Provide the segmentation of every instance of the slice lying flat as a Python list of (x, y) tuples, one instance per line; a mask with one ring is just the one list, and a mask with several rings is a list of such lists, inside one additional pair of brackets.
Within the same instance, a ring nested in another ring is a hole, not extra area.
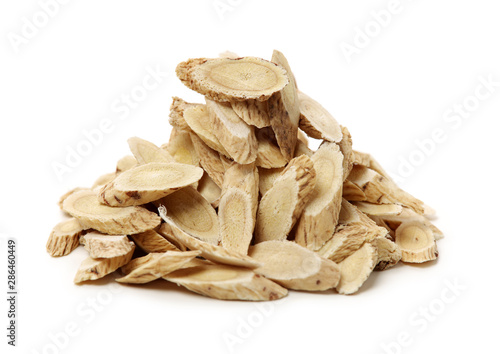
[(134, 243), (131, 243), (125, 235), (108, 235), (92, 231), (83, 236), (83, 242), (86, 250), (88, 251), (91, 258), (112, 258), (128, 254), (133, 249)]
[(313, 138), (326, 140), (332, 142), (340, 142), (342, 138), (342, 130), (340, 125), (330, 113), (319, 103), (302, 92), (298, 92), (298, 99), (300, 103), (300, 128), (308, 135)]
[(80, 244), (79, 242), (80, 236), (84, 233), (84, 228), (80, 224), (77, 219), (73, 218), (58, 223), (53, 229), (46, 245), (46, 248), (49, 254), (54, 257), (64, 256), (72, 252)]
[(365, 243), (362, 247), (345, 259), (339, 264), (341, 277), (338, 285), (336, 289), (341, 294), (349, 295), (357, 292), (372, 272), (378, 260), (376, 248), (370, 243)]

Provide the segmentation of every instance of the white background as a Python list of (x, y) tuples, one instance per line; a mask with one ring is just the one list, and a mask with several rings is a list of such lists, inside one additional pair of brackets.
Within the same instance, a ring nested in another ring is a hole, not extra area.
[[(279, 1), (221, 0), (227, 11), (218, 14), (213, 1), (71, 1), (53, 10), (46, 23), (39, 1), (4, 1), (0, 7), (1, 40), (0, 49), (1, 184), (1, 232), (0, 288), (6, 288), (6, 237), (18, 239), (18, 347), (11, 352), (30, 353), (152, 352), (249, 353), (262, 352), (391, 353), (498, 352), (498, 251), (500, 244), (498, 226), (498, 139), (500, 103), (499, 5), (493, 1), (402, 1), (383, 26), (376, 24), (374, 14), (393, 9), (389, 1)], [(174, 75), (175, 64), (191, 57), (214, 57), (225, 50), (269, 59), (274, 47), (287, 55), (301, 90), (319, 101), (352, 133), (355, 149), (371, 152), (391, 174), (399, 176), (401, 186), (437, 210), (436, 224), (447, 236), (439, 242), (440, 260), (424, 266), (401, 265), (387, 271), (374, 273), (356, 296), (341, 296), (332, 292), (321, 294), (291, 292), (288, 297), (259, 309), (255, 303), (218, 301), (195, 295), (161, 280), (144, 287), (113, 286), (112, 276), (94, 285), (74, 286), (72, 277), (85, 254), (80, 248), (65, 258), (53, 259), (44, 251), (51, 228), (64, 217), (56, 203), (60, 195), (74, 186), (89, 186), (101, 174), (114, 171), (116, 160), (128, 153), (127, 138), (136, 135), (160, 145), (168, 140), (170, 130), (167, 118), (172, 95), (199, 102), (203, 98), (183, 86)], [(60, 179), (53, 169), (54, 162), (64, 164), (69, 150), (86, 140), (84, 132), (94, 130), (107, 118), (114, 128)], [(138, 90), (150, 67), (167, 73), (142, 101), (125, 113), (122, 96)], [(426, 145), (426, 155), (416, 142), (431, 139), (436, 128), (447, 138)], [(0, 327), (7, 327), (6, 301), (1, 300)], [(0, 352), (7, 352), (5, 331), (0, 330)], [(489, 78), (498, 85), (489, 89), (476, 87)], [(465, 103), (468, 107), (460, 118), (452, 111)], [(31, 36), (23, 19), (38, 24)], [(356, 48), (353, 55), (343, 54), (342, 46)], [(228, 334), (238, 338), (234, 346), (227, 345)], [(418, 312), (430, 308), (431, 317), (425, 319)], [(447, 283), (458, 283), (455, 296)], [(72, 336), (60, 335), (68, 326)]]

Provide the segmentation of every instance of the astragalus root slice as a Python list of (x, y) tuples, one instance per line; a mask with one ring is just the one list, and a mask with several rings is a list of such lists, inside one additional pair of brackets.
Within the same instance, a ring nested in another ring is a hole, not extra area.
[(338, 293), (346, 295), (352, 294), (358, 291), (365, 281), (366, 281), (376, 265), (378, 260), (376, 248), (370, 243), (365, 243), (363, 246), (339, 263), (340, 269), (340, 279), (337, 289)]
[(296, 227), (295, 242), (314, 251), (320, 248), (331, 238), (337, 224), (341, 207), (342, 201), (343, 169), (343, 156), (337, 144), (328, 142), (324, 142), (311, 158), (314, 164), (314, 169), (316, 172), (316, 183), (314, 188), (298, 222)]
[(284, 158), (278, 146), (274, 144), (274, 133), (269, 129), (261, 129), (256, 132), (257, 142), (258, 142), (257, 157), (255, 162), (257, 167), (270, 168), (275, 168), (282, 167), (286, 165), (288, 161)]
[(191, 138), (196, 152), (200, 159), (200, 164), (213, 181), (221, 188), (223, 183), (224, 178), (225, 168), (221, 160), (219, 153), (208, 146), (195, 134), (191, 132)]
[(292, 159), (271, 187), (262, 198), (259, 205), (255, 230), (255, 243), (272, 240), (285, 240), (295, 224), (301, 213), (316, 183), (316, 173), (314, 169), (312, 160), (303, 154), (302, 156)]
[(178, 251), (179, 249), (162, 235), (158, 232), (154, 230), (148, 230), (148, 231), (130, 236), (136, 245), (146, 253), (163, 253), (169, 251)]
[(370, 242), (376, 247), (378, 256), (377, 260), (377, 264), (374, 270), (385, 270), (397, 264), (402, 258), (402, 254), (400, 248), (392, 241), (387, 238), (383, 237), (379, 237)]
[(203, 169), (191, 165), (176, 163), (149, 163), (147, 164), (138, 166), (122, 173), (114, 180), (103, 187), (99, 193), (99, 201), (105, 205), (114, 206), (121, 206), (142, 205), (159, 199), (196, 182), (203, 176)]
[(109, 173), (102, 175), (96, 179), (91, 188), (92, 189), (94, 189), (98, 190), (99, 189), (106, 184), (110, 182), (115, 179), (117, 175), (116, 172), (111, 172), (113, 173)]
[(402, 205), (396, 204), (376, 204), (365, 202), (352, 202), (359, 210), (368, 215), (375, 216), (381, 216), (398, 215), (402, 213), (403, 209)]
[(210, 177), (206, 172), (200, 180), (197, 188), (200, 194), (215, 208), (217, 208), (219, 204), (221, 193), (221, 189)]
[(406, 207), (402, 207), (402, 212), (396, 215), (388, 215), (380, 216), (383, 220), (391, 229), (395, 231), (400, 224), (404, 222), (411, 221), (417, 222), (432, 230), (432, 232), (436, 241), (443, 238), (444, 236), (443, 232), (436, 227), (429, 219), (422, 215), (417, 213), (413, 210)]
[(189, 103), (182, 99), (178, 97), (173, 97), (172, 103), (170, 107), (169, 122), (172, 126), (174, 128), (180, 131), (189, 132), (191, 129), (184, 117), (184, 111), (191, 107), (203, 106), (201, 104)]
[(142, 207), (135, 206), (118, 208), (103, 205), (98, 201), (97, 192), (89, 190), (83, 190), (72, 194), (63, 202), (63, 209), (78, 220), (84, 229), (92, 228), (103, 233), (116, 235), (123, 234), (129, 235), (143, 232), (154, 228), (161, 223), (161, 218), (157, 215), (149, 211)]
[(354, 150), (353, 151), (353, 163), (357, 165), (361, 165), (371, 169), (375, 171), (379, 174), (392, 181), (392, 179), (389, 175), (382, 167), (378, 161), (374, 159), (372, 155)]
[(195, 166), (199, 166), (199, 162), (200, 160), (194, 148), (189, 132), (180, 131), (174, 128), (173, 128), (171, 132), (170, 138), (166, 149), (176, 162), (180, 163), (189, 164)]
[(249, 246), (253, 236), (255, 224), (259, 192), (259, 180), (258, 171), (254, 164), (244, 165), (235, 164), (226, 171), (218, 212), (220, 228), (221, 247), (243, 254), (247, 254)]
[(67, 255), (80, 245), (79, 240), (85, 229), (80, 224), (77, 219), (71, 218), (57, 224), (52, 230), (46, 245), (47, 252), (54, 257), (58, 257)]
[(177, 248), (177, 249), (174, 250), (186, 251), (187, 249), (185, 245), (179, 242), (175, 236), (173, 231), (169, 224), (163, 222), (157, 230), (157, 233), (165, 238), (166, 240)]
[(274, 300), (279, 299), (287, 295), (287, 290), (274, 282), (249, 270), (241, 268), (222, 265), (205, 265), (179, 270), (165, 276), (164, 279), (182, 286), (196, 293), (209, 297), (224, 300), (238, 300), (261, 301)]
[(174, 223), (167, 215), (167, 211), (164, 206), (160, 206), (159, 209), (160, 215), (171, 228), (175, 237), (179, 243), (183, 244), (187, 248), (191, 250), (197, 250), (201, 251), (201, 256), (208, 260), (218, 263), (244, 267), (253, 269), (261, 265), (260, 263), (245, 255), (233, 251), (227, 250), (225, 248), (208, 243), (200, 240), (187, 233)]
[(252, 125), (258, 128), (269, 127), (271, 124), (268, 112), (267, 103), (256, 100), (246, 100), (244, 101), (231, 101), (231, 106), (237, 115), (244, 121), (249, 125)]
[(342, 153), (344, 157), (343, 162), (343, 181), (345, 181), (349, 175), (352, 169), (354, 156), (353, 157), (352, 143), (352, 139), (350, 133), (346, 127), (341, 126), (342, 132), (342, 140), (338, 144)]
[(116, 174), (118, 174), (134, 167), (138, 164), (137, 159), (132, 155), (127, 155), (117, 161), (116, 168)]
[(180, 252), (170, 251), (163, 253), (151, 253), (143, 257), (137, 258), (125, 265), (121, 268), (122, 272), (126, 274), (126, 276), (116, 279), (117, 282), (135, 284), (142, 284), (150, 282), (165, 276), (174, 271), (181, 269), (189, 262), (199, 255), (199, 251)]
[(81, 187), (77, 187), (68, 191), (62, 195), (60, 197), (58, 203), (59, 208), (63, 211), (64, 211), (63, 206), (64, 201), (71, 195), (76, 192), (83, 190), (90, 190), (92, 189)]
[(325, 140), (338, 143), (342, 140), (342, 130), (340, 125), (330, 113), (319, 103), (302, 92), (298, 92), (298, 98), (300, 105), (300, 121), (299, 125), (301, 130), (302, 130), (309, 136), (313, 138)]
[(204, 58), (194, 59), (190, 59), (179, 64), (176, 69), (176, 73), (178, 77), (187, 87), (200, 93), (211, 99), (222, 102), (233, 101), (238, 101), (250, 99), (256, 99), (263, 101), (267, 100), (272, 94), (281, 90), (289, 81), (286, 72), (282, 67), (263, 59), (252, 57), (243, 57), (234, 59), (226, 58), (208, 59)]
[(254, 162), (257, 156), (257, 150), (258, 146), (253, 127), (245, 123), (234, 111), (229, 103), (223, 103), (214, 101), (206, 98), (206, 104), (210, 120), (214, 134), (233, 160), (241, 164), (246, 164)]
[(126, 235), (107, 235), (95, 231), (91, 231), (83, 236), (84, 240), (84, 248), (88, 251), (91, 258), (112, 258), (124, 255), (130, 252), (133, 248), (134, 243), (131, 243), (128, 239)]
[(281, 167), (282, 168), (273, 168), (269, 169), (263, 168), (259, 168), (259, 191), (261, 196), (264, 196), (267, 191), (271, 189), (273, 185), (276, 180), (281, 174), (285, 168)]
[(289, 289), (313, 291), (321, 291), (333, 288), (337, 286), (340, 277), (339, 268), (337, 264), (330, 260), (324, 259), (317, 254), (293, 242), (284, 240), (286, 241), (266, 241), (250, 247), (249, 255), (264, 265), (253, 271), (268, 278)]
[(414, 263), (421, 263), (437, 259), (438, 253), (436, 243), (431, 229), (420, 223), (412, 221), (402, 223), (396, 230), (395, 237), (395, 243), (400, 248), (402, 255), (401, 259), (403, 262)]
[(165, 150), (146, 140), (136, 137), (132, 137), (127, 140), (131, 151), (139, 164), (158, 163), (168, 163), (175, 162), (172, 156)]

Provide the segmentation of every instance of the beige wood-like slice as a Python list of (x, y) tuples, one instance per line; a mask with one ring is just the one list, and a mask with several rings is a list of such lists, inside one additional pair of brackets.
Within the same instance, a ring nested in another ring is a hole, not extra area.
[(274, 143), (275, 139), (274, 134), (272, 130), (268, 128), (260, 129), (256, 132), (257, 142), (258, 142), (257, 157), (255, 162), (257, 167), (270, 168), (275, 168), (282, 167), (286, 165), (288, 161), (284, 157), (281, 152), (278, 146)]
[(365, 202), (353, 202), (352, 204), (356, 206), (359, 210), (368, 215), (373, 216), (378, 216), (397, 215), (401, 214), (403, 210), (402, 206), (398, 204), (376, 204)]
[(172, 97), (173, 100), (171, 106), (170, 105), (169, 122), (173, 127), (179, 131), (188, 132), (192, 130), (184, 118), (184, 111), (191, 107), (195, 107), (202, 106), (202, 104), (189, 103), (182, 99), (178, 97)]
[(205, 172), (203, 176), (200, 180), (198, 186), (198, 190), (201, 195), (215, 208), (217, 208), (219, 204), (221, 195), (221, 189), (212, 179), (209, 175)]
[(106, 184), (114, 180), (115, 177), (116, 179), (117, 174), (114, 172), (110, 173), (107, 173), (103, 175), (102, 175), (96, 179), (91, 188), (92, 189), (98, 190), (99, 189)]
[(235, 161), (230, 158), (228, 158), (222, 154), (220, 153), (219, 152), (219, 156), (222, 164), (224, 168), (224, 170), (226, 170), (232, 166), (232, 165), (236, 163)]
[(94, 259), (90, 257), (86, 258), (80, 265), (76, 275), (75, 274), (74, 283), (80, 283), (89, 280), (94, 280), (99, 279), (113, 272), (119, 268), (130, 262), (134, 252), (135, 246), (131, 241), (131, 250), (127, 254), (119, 256), (112, 258), (102, 258)]
[(142, 207), (135, 206), (119, 208), (109, 207), (100, 203), (96, 192), (91, 190), (83, 190), (74, 193), (67, 198), (63, 204), (63, 209), (78, 220), (82, 227), (86, 229), (91, 228), (106, 234), (124, 234), (128, 235), (140, 233), (154, 228), (161, 223), (161, 218), (157, 215)]
[(345, 182), (352, 169), (353, 165), (353, 159), (354, 159), (352, 147), (352, 139), (350, 133), (346, 127), (341, 126), (342, 132), (342, 140), (338, 144), (342, 153), (344, 157), (343, 162), (343, 170), (344, 172), (343, 179)]
[(116, 174), (118, 174), (134, 167), (138, 164), (137, 159), (132, 155), (127, 155), (117, 161), (116, 168)]
[(253, 236), (256, 218), (256, 213), (258, 204), (259, 188), (259, 178), (258, 171), (254, 164), (245, 165), (235, 164), (226, 171), (218, 212), (220, 228), (220, 245), (226, 249), (246, 255)]
[(182, 131), (172, 128), (172, 129), (169, 141), (166, 147), (166, 149), (176, 162), (181, 163), (187, 164), (195, 166), (199, 166), (199, 162), (200, 160), (197, 154), (191, 139), (189, 132)]
[(383, 237), (378, 237), (371, 242), (376, 247), (378, 256), (377, 260), (377, 264), (374, 270), (385, 270), (394, 266), (401, 260), (402, 254), (400, 248), (392, 241), (387, 238)]
[[(130, 149), (139, 164), (158, 163), (170, 163), (175, 162), (174, 158), (165, 150), (146, 140), (136, 137), (132, 137), (127, 140)], [(128, 170), (134, 169), (133, 167)]]
[(343, 184), (343, 198), (351, 202), (360, 201), (364, 201), (368, 199), (362, 189), (352, 182), (347, 179), (346, 179)]
[(260, 58), (250, 57), (244, 57), (233, 59), (226, 58), (208, 59), (204, 58), (192, 59), (181, 63), (177, 66), (176, 71), (177, 76), (187, 87), (200, 93), (211, 99), (222, 102), (237, 100), (257, 99), (263, 101), (267, 100), (272, 94), (281, 90), (289, 81), (285, 70), (280, 66)]
[(384, 170), (378, 161), (374, 159), (372, 155), (354, 150), (352, 151), (353, 155), (353, 162), (354, 164), (364, 166), (370, 169), (375, 171), (379, 174), (392, 181), (392, 179), (388, 173)]
[(331, 238), (337, 224), (341, 207), (342, 201), (343, 169), (343, 156), (337, 144), (325, 141), (311, 158), (314, 164), (314, 169), (316, 172), (316, 184), (304, 209), (297, 223), (295, 234), (295, 242), (314, 251), (319, 249)]
[(238, 300), (261, 301), (274, 300), (279, 299), (287, 295), (287, 290), (274, 282), (249, 270), (241, 268), (224, 265), (207, 265), (203, 266), (193, 267), (176, 271), (165, 276), (164, 279), (168, 281), (173, 282), (199, 294), (209, 297), (224, 300)]
[(335, 288), (338, 284), (340, 278), (340, 274), (338, 265), (332, 261), (321, 257), (317, 254), (293, 242), (284, 240), (286, 241), (266, 241), (250, 247), (249, 255), (264, 265), (254, 270), (258, 274), (260, 274), (276, 282), (286, 288), (296, 290), (319, 291)]
[(301, 155), (305, 155), (309, 157), (312, 157), (314, 153), (314, 151), (312, 150), (305, 144), (300, 140), (297, 140), (296, 146), (295, 148), (294, 157), (297, 157)]
[(148, 231), (130, 236), (136, 245), (146, 253), (163, 253), (169, 251), (177, 251), (180, 249), (167, 239), (158, 231), (152, 230), (148, 230)]
[(257, 100), (247, 100), (243, 101), (230, 101), (231, 106), (237, 115), (244, 121), (249, 125), (259, 128), (269, 127), (271, 125), (267, 104), (264, 100), (264, 102)]
[(386, 215), (381, 218), (388, 224), (391, 229), (395, 230), (402, 222), (411, 221), (419, 222), (426, 227), (431, 229), (433, 233), (434, 237), (436, 241), (443, 238), (444, 236), (443, 232), (436, 227), (429, 219), (424, 216), (417, 213), (413, 210), (404, 206), (401, 213), (397, 215)]
[(169, 224), (163, 222), (157, 230), (157, 233), (162, 236), (177, 249), (173, 250), (187, 251), (187, 249), (185, 245), (177, 241), (177, 238), (176, 238), (172, 229)]
[(316, 184), (316, 173), (314, 169), (312, 160), (303, 154), (302, 156), (292, 159), (287, 166), (276, 180), (271, 188), (265, 193), (260, 202), (257, 214), (257, 219), (255, 229), (255, 243), (271, 240), (285, 240), (295, 224), (308, 200), (310, 195)]
[(341, 274), (339, 283), (336, 289), (341, 294), (348, 295), (357, 292), (372, 272), (377, 263), (378, 257), (376, 248), (370, 243), (365, 243), (363, 246), (346, 258), (339, 264), (340, 268), (340, 274)]
[(66, 198), (67, 198), (74, 193), (83, 190), (91, 190), (88, 188), (81, 187), (77, 187), (70, 190), (65, 193), (59, 198), (58, 205), (61, 210), (65, 212), (63, 208), (63, 204)]
[(386, 236), (386, 238), (391, 239), (389, 240), (394, 241), (395, 233), (395, 229), (392, 229), (388, 224), (382, 217), (378, 216), (369, 215), (367, 214), (377, 225), (386, 229), (388, 233)]
[(99, 201), (103, 204), (111, 206), (121, 206), (142, 205), (162, 198), (182, 188), (190, 185), (198, 181), (203, 176), (203, 170), (198, 167), (190, 165), (177, 163), (150, 163), (138, 166), (122, 173), (114, 180), (103, 187), (99, 192)]
[(134, 243), (131, 243), (126, 235), (109, 235), (100, 233), (96, 231), (91, 231), (83, 236), (84, 241), (83, 241), (85, 249), (89, 252), (90, 257), (94, 259), (101, 258), (112, 258), (128, 254), (132, 250)]
[(297, 140), (301, 142), (307, 147), (309, 146), (309, 141), (306, 135), (302, 130), (298, 129)]
[(421, 263), (434, 260), (438, 257), (438, 252), (437, 247), (432, 230), (421, 223), (414, 221), (407, 221), (409, 222), (404, 222), (396, 229), (395, 236), (395, 243), (400, 248), (402, 256), (401, 260), (404, 262), (415, 263)]
[(58, 257), (67, 255), (80, 245), (79, 239), (84, 232), (84, 228), (80, 224), (77, 219), (71, 218), (57, 224), (52, 230), (46, 245), (47, 252), (54, 257)]
[(267, 192), (267, 191), (271, 189), (273, 185), (276, 180), (281, 174), (285, 168), (283, 167), (281, 168), (270, 168), (272, 169), (259, 168), (259, 191), (261, 196), (264, 196)]
[(191, 133), (191, 138), (195, 149), (200, 159), (200, 164), (204, 170), (217, 185), (221, 188), (223, 183), (224, 178), (225, 168), (221, 160), (220, 156), (218, 152), (212, 149), (206, 144), (195, 134)]

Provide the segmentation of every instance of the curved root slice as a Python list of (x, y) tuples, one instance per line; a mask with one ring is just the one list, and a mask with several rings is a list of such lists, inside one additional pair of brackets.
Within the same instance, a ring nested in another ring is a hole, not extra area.
[(287, 290), (272, 281), (261, 276), (249, 270), (236, 267), (221, 265), (205, 265), (179, 270), (171, 273), (164, 277), (165, 280), (181, 285), (190, 290), (199, 294), (213, 298), (224, 300), (239, 300), (262, 301), (279, 299), (287, 295)]
[(54, 257), (65, 256), (72, 252), (80, 244), (79, 240), (85, 229), (80, 224), (76, 218), (72, 218), (59, 223), (53, 228), (46, 245), (47, 252)]
[(396, 244), (387, 238), (383, 237), (379, 237), (370, 242), (375, 246), (377, 250), (378, 257), (377, 261), (376, 270), (384, 270), (394, 266), (401, 260), (402, 256), (401, 250), (399, 248)]
[(187, 248), (182, 243), (178, 242), (170, 225), (164, 222), (160, 226), (157, 231), (158, 234), (163, 237), (176, 248), (178, 248), (174, 250), (187, 251)]
[(437, 259), (438, 253), (436, 243), (431, 229), (420, 223), (411, 221), (402, 223), (396, 230), (395, 237), (395, 242), (401, 250), (402, 256), (401, 260), (404, 262), (415, 263), (421, 263)]
[(297, 140), (297, 141), (294, 153), (294, 157), (297, 157), (301, 155), (305, 155), (309, 157), (312, 157), (314, 153), (314, 151), (309, 148), (303, 141), (299, 140)]
[(266, 241), (250, 247), (249, 254), (250, 256), (263, 264), (263, 266), (256, 269), (254, 271), (272, 280), (289, 289), (313, 291), (322, 291), (336, 287), (340, 278), (339, 268), (337, 264), (332, 261), (322, 258), (317, 254), (293, 242), (287, 241)]
[(137, 160), (139, 164), (158, 163), (167, 163), (176, 162), (173, 158), (168, 152), (152, 143), (143, 139), (136, 137), (132, 137), (127, 140), (130, 149), (134, 156)]
[(132, 250), (134, 244), (129, 241), (126, 235), (108, 235), (96, 232), (97, 231), (92, 231), (83, 236), (85, 248), (89, 253), (90, 257), (94, 259), (99, 258), (112, 258), (124, 255), (128, 253)]
[(373, 216), (378, 216), (397, 215), (401, 214), (403, 210), (402, 206), (398, 204), (376, 204), (365, 202), (353, 202), (354, 205), (361, 211), (366, 214)]
[(170, 138), (166, 149), (176, 162), (181, 163), (187, 164), (195, 166), (199, 166), (199, 158), (194, 148), (189, 132), (182, 131), (172, 128)]
[(354, 150), (352, 151), (353, 155), (353, 163), (357, 165), (361, 165), (371, 169), (375, 171), (379, 174), (392, 181), (392, 179), (389, 175), (382, 167), (378, 162), (378, 161), (374, 159), (372, 155)]
[(219, 153), (212, 149), (206, 144), (195, 134), (191, 133), (191, 138), (195, 149), (200, 159), (200, 164), (206, 172), (217, 185), (221, 188), (223, 183), (224, 178), (225, 168), (221, 160)]
[(82, 190), (71, 195), (64, 201), (63, 208), (66, 212), (75, 217), (85, 229), (91, 228), (106, 234), (122, 234), (129, 235), (143, 232), (154, 228), (161, 223), (161, 218), (154, 213), (150, 212), (144, 208), (135, 206), (134, 207), (114, 208), (99, 203), (96, 192), (89, 190)]
[(362, 247), (345, 259), (339, 264), (340, 268), (340, 280), (336, 289), (341, 294), (346, 294), (344, 295), (352, 294), (358, 291), (359, 289), (368, 278), (377, 263), (377, 249), (370, 243), (365, 243)]
[(298, 92), (298, 97), (300, 104), (300, 129), (304, 131), (310, 137), (318, 139), (323, 139), (328, 141), (337, 143), (341, 141), (343, 136), (341, 127), (332, 115), (319, 103), (302, 92)]
[(243, 57), (234, 59), (225, 58), (209, 59), (204, 58), (198, 59), (191, 59), (178, 65), (176, 69), (176, 73), (180, 80), (188, 87), (206, 96), (211, 99), (223, 102), (234, 100), (258, 99), (262, 101), (266, 100), (274, 93), (282, 89), (289, 81), (285, 70), (279, 66), (263, 59), (252, 57)]
[(244, 121), (249, 125), (252, 125), (258, 128), (269, 127), (271, 124), (268, 112), (267, 103), (256, 100), (246, 100), (244, 101), (231, 101), (231, 106), (236, 114)]
[(149, 163), (147, 164), (138, 166), (122, 173), (113, 181), (102, 188), (99, 194), (99, 201), (104, 204), (111, 206), (122, 206), (141, 205), (161, 198), (172, 193), (177, 190), (196, 182), (203, 176), (203, 169), (191, 165), (175, 163)]
[(198, 186), (198, 190), (203, 197), (215, 208), (218, 207), (221, 194), (221, 189), (210, 177), (206, 172), (200, 180)]
[(127, 155), (117, 161), (116, 168), (116, 174), (118, 174), (134, 167), (138, 164), (138, 162), (136, 158), (132, 155)]
[(163, 253), (169, 251), (178, 251), (179, 249), (161, 234), (153, 230), (151, 230), (138, 234), (132, 235), (130, 236), (136, 245), (146, 253)]
[(199, 255), (200, 251), (181, 252), (170, 251), (163, 253), (151, 253), (144, 257), (136, 258), (121, 268), (121, 270), (127, 275), (123, 277), (115, 280), (121, 283), (142, 284), (150, 282), (160, 278), (174, 271), (181, 269), (189, 262)]

